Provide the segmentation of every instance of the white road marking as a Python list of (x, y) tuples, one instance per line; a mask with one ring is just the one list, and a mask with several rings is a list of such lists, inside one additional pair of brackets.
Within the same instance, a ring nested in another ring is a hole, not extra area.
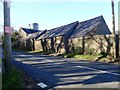
[(40, 83), (36, 84), (42, 88), (46, 88), (48, 86), (46, 84), (42, 83)]
[(104, 73), (112, 74), (115, 75), (120, 76), (120, 74), (116, 73), (114, 73), (102, 70), (91, 68), (83, 66), (76, 66), (76, 67), (90, 69), (88, 70), (98, 71)]

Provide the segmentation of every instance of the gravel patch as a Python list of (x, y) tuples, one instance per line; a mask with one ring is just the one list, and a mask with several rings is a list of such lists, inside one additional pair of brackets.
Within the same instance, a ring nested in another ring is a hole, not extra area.
[(27, 88), (31, 90), (33, 90), (37, 89), (37, 88), (41, 90), (39, 86), (36, 85), (41, 81), (39, 81), (34, 79), (29, 75), (24, 72), (23, 75), (23, 88)]

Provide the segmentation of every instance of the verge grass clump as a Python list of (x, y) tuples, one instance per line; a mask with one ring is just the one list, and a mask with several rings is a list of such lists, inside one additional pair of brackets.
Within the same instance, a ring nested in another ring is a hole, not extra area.
[(22, 86), (22, 81), (23, 83), (22, 76), (23, 78), (22, 72), (18, 70), (14, 67), (12, 66), (11, 68), (2, 74), (2, 86), (3, 90), (5, 88), (21, 88)]

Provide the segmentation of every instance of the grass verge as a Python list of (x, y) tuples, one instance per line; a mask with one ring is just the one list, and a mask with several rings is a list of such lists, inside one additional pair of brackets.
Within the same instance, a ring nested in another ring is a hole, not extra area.
[(116, 64), (120, 64), (120, 56), (119, 58), (115, 58), (115, 60), (111, 55), (103, 54), (99, 54), (93, 55), (87, 54), (83, 55), (79, 54), (61, 54), (57, 56), (61, 56), (65, 58), (73, 58), (82, 59), (86, 60), (95, 61), (103, 62)]
[(22, 79), (23, 75), (22, 77), (22, 72), (18, 70), (14, 67), (12, 66), (8, 71), (2, 74), (2, 90), (4, 90), (6, 88), (21, 88), (22, 86), (23, 80)]
[(85, 59), (89, 60), (87, 59), (95, 59), (102, 56), (103, 55), (88, 55), (90, 54), (85, 55), (73, 54), (65, 54), (61, 56), (64, 56), (62, 57), (69, 58), (74, 58)]
[(2, 89), (2, 72), (0, 72), (0, 90)]

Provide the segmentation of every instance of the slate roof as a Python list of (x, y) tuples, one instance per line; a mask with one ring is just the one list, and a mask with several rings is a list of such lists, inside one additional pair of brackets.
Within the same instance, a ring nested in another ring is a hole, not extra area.
[(37, 39), (47, 31), (48, 30), (42, 30), (44, 31), (39, 31), (28, 35), (26, 38), (26, 40), (33, 39), (33, 38)]
[(46, 30), (44, 30), (40, 32), (35, 38), (36, 39), (37, 39), (42, 35), (48, 31)]
[(25, 28), (20, 28), (23, 30), (28, 34), (33, 34), (31, 33), (39, 32), (41, 30), (37, 30)]
[(37, 40), (43, 39), (46, 35), (47, 37), (47, 33), (48, 35), (51, 31), (52, 30), (47, 30), (44, 34), (38, 37)]
[(65, 35), (68, 31), (69, 33), (69, 29), (70, 30), (78, 24), (78, 21), (75, 22), (62, 26), (49, 30), (42, 36), (39, 38), (37, 39), (42, 39), (54, 37), (58, 36), (62, 36)]
[(110, 30), (109, 29), (104, 20), (103, 16), (98, 16), (98, 17), (88, 20), (81, 22), (80, 21), (78, 25), (69, 38), (78, 38), (84, 36), (86, 36), (90, 34), (94, 34), (93, 33), (97, 35), (104, 35), (111, 34)]
[[(82, 22), (78, 22), (78, 21), (62, 26), (55, 28), (54, 28), (50, 30), (45, 30), (42, 32), (39, 30), (35, 30), (31, 29), (21, 28), (28, 34), (32, 34), (34, 35), (30, 35), (25, 39), (29, 39), (34, 38), (38, 40), (43, 39), (45, 39), (58, 36), (62, 36), (64, 35), (69, 37), (70, 38), (78, 38), (83, 36), (92, 35), (104, 35), (111, 34), (111, 33), (103, 17), (104, 16), (100, 16), (96, 17), (92, 19), (87, 20)], [(39, 33), (36, 33), (37, 32)]]

